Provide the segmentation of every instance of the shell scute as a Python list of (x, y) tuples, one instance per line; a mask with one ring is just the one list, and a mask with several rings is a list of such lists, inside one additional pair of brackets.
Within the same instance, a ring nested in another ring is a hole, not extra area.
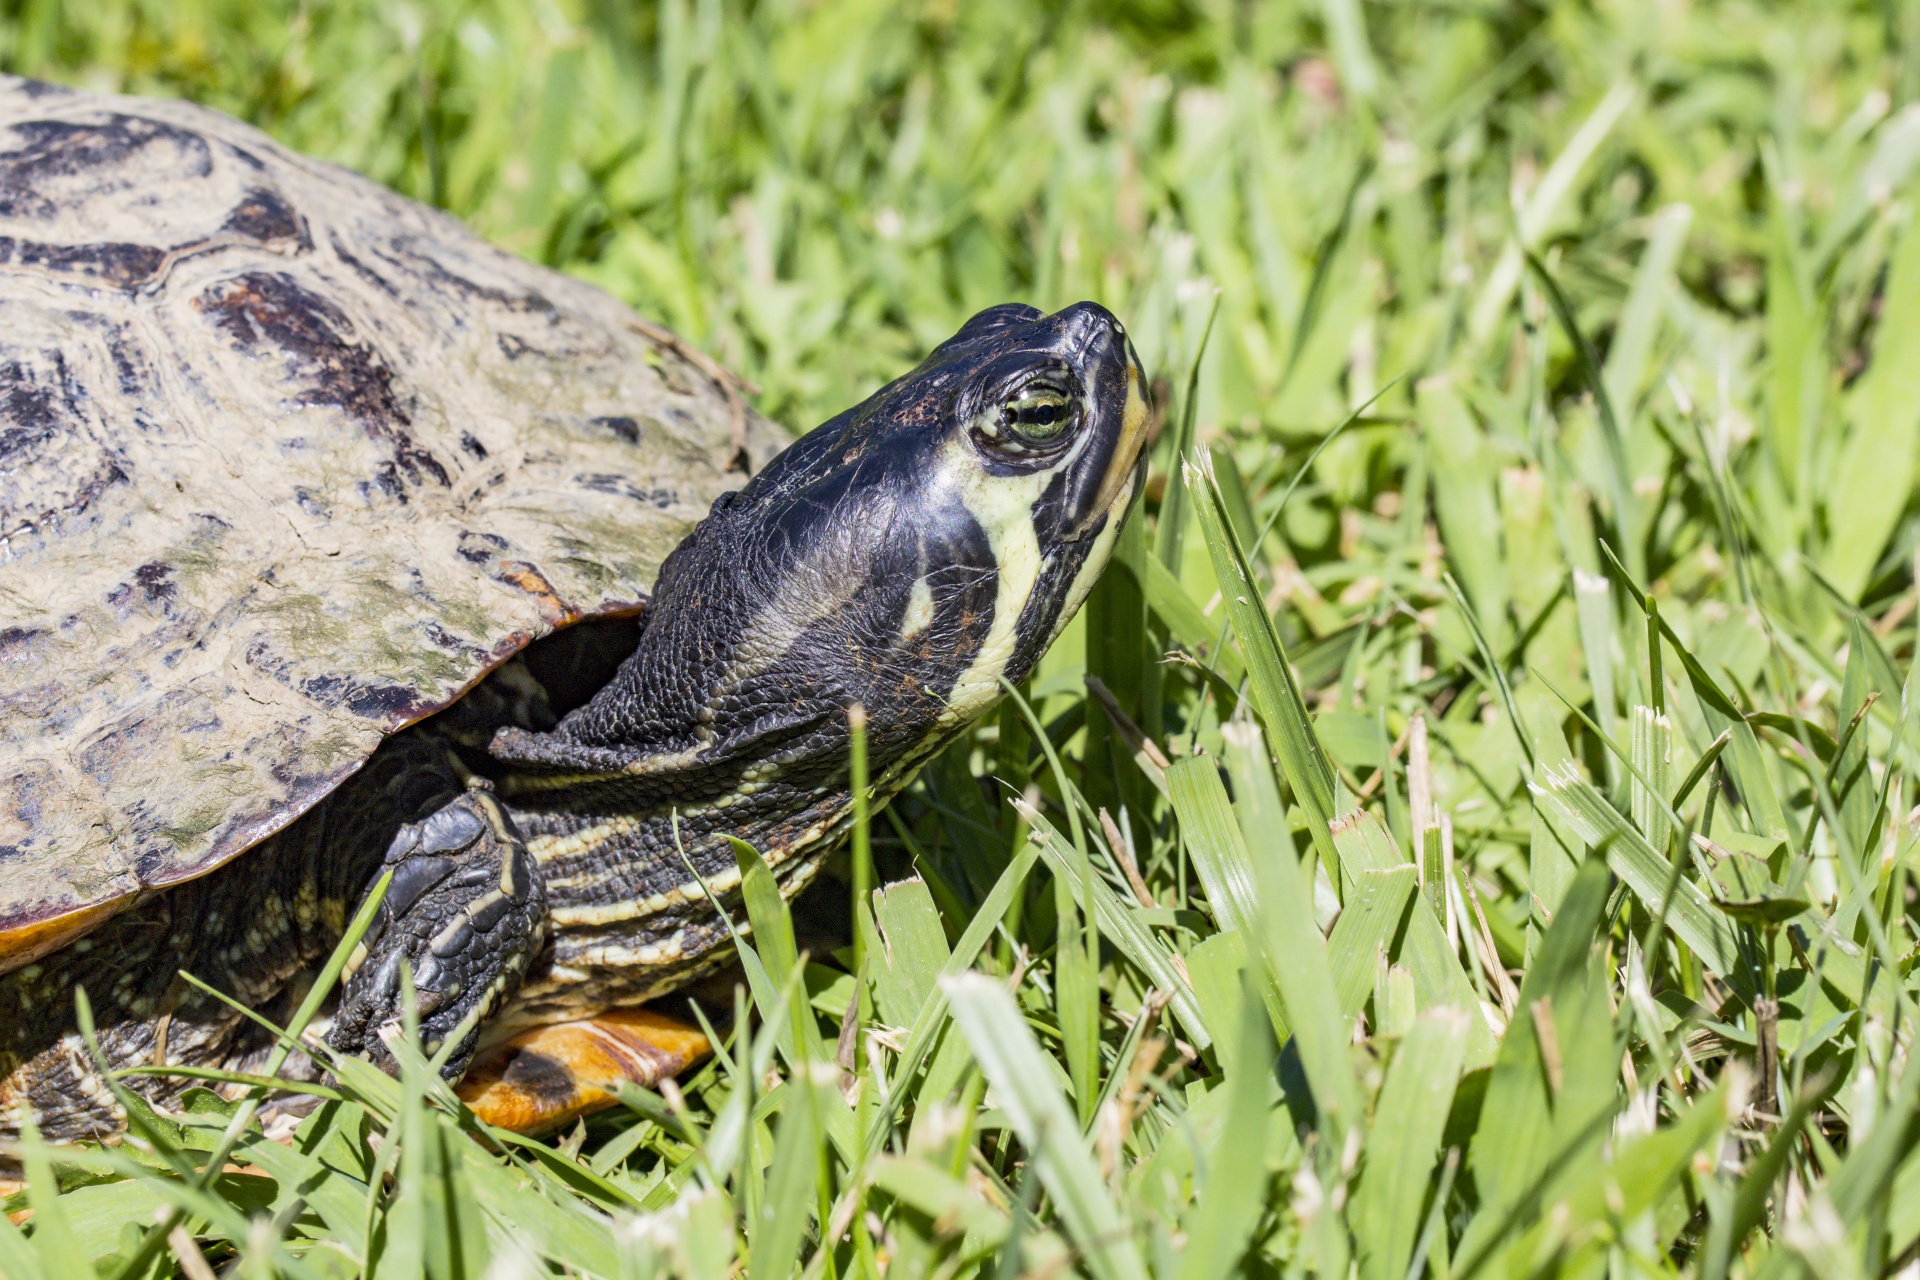
[(0, 77), (0, 867), (0, 971), (28, 962), (144, 892), (205, 873), (291, 821), (357, 768), (385, 734), (443, 707), (527, 642), (573, 620), (638, 607), (661, 561), (716, 497), (744, 480), (733, 466), (743, 422), (756, 461), (784, 442), (710, 369), (603, 293), (490, 248), (451, 220), (338, 169), (289, 153), (248, 127), (190, 105), (103, 98)]
[(369, 439), (385, 446), (387, 455), (372, 464), (370, 474), (356, 482), (362, 494), (375, 490), (399, 503), (407, 502), (408, 489), (430, 481), (447, 488), (452, 482), (447, 468), (408, 431), (413, 419), (396, 386), (396, 374), (376, 348), (358, 338), (351, 320), (326, 298), (285, 271), (251, 271), (207, 285), (193, 300), (193, 306), (209, 319), (237, 355), (248, 361), (270, 360), (280, 365), (284, 407), (337, 409), (361, 425)]
[(197, 133), (146, 115), (131, 115), (109, 110), (87, 119), (34, 118), (9, 122), (5, 145), (0, 145), (0, 216), (47, 222), (78, 214), (100, 222), (102, 208), (122, 209), (130, 199), (152, 199), (143, 180), (160, 165), (190, 182), (208, 177), (212, 165), (209, 141)]

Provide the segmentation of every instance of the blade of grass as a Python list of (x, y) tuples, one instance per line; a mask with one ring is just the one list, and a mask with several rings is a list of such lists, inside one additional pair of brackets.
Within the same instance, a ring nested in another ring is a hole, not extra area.
[[(867, 1134), (863, 1162), (878, 1154), (904, 1101), (910, 1096), (909, 1083), (916, 1077), (947, 1018), (946, 988), (938, 984), (909, 1031), (883, 1105), (879, 1109)], [(942, 969), (942, 980), (966, 971), (1002, 921), (1016, 894), (1022, 891), (1039, 851), (1031, 840), (1016, 853), (976, 913)]]
[(1266, 1187), (1266, 1141), (1271, 1112), (1273, 1041), (1262, 1017), (1259, 993), (1249, 983), (1243, 986), (1239, 1044), (1233, 1057), (1237, 1068), (1228, 1076), (1226, 1120), (1208, 1157), (1204, 1182), (1182, 1224), (1188, 1242), (1175, 1280), (1222, 1280), (1240, 1272), (1243, 1257), (1262, 1210)]
[(1282, 645), (1263, 604), (1244, 551), (1237, 540), (1212, 472), (1209, 452), (1203, 447), (1187, 472), (1188, 485), (1196, 492), (1196, 510), (1250, 675), (1255, 702), (1284, 775), (1307, 819), (1311, 839), (1323, 862), (1330, 869), (1340, 865), (1329, 831), (1334, 812), (1334, 777), (1318, 741)]
[[(746, 1274), (749, 1280), (783, 1280), (795, 1269), (825, 1156), (821, 1122), (822, 1088), (807, 1076), (797, 1077), (787, 1092), (776, 1137), (765, 1197), (757, 1220), (749, 1223), (746, 1231), (749, 1247)], [(824, 1071), (831, 1090), (833, 1077), (830, 1066), (821, 1058), (807, 1064), (807, 1072)]]
[(1091, 1153), (1081, 1142), (1076, 1118), (1043, 1062), (1041, 1050), (1009, 992), (985, 975), (962, 973), (941, 979), (955, 1021), (973, 1048), (983, 1071), (1026, 1149), (1074, 1244), (1084, 1253), (1087, 1266), (1098, 1280), (1146, 1280), (1147, 1272), (1130, 1230), (1102, 1180)]
[[(1607, 862), (1651, 912), (1659, 910), (1668, 890), (1671, 864), (1570, 765), (1562, 772), (1545, 769), (1543, 784), (1529, 784), (1589, 845), (1603, 852)], [(1678, 883), (1666, 918), (1674, 931), (1688, 947), (1748, 1001), (1757, 995), (1756, 977), (1742, 952), (1736, 930), (1692, 881), (1683, 877)]]
[(1404, 1280), (1424, 1216), (1425, 1202), (1459, 1075), (1464, 1064), (1471, 1015), (1459, 1010), (1441, 1009), (1421, 1015), (1395, 1051), (1367, 1133), (1363, 1167), (1348, 1219), (1358, 1245), (1361, 1276), (1366, 1280)]
[[(1196, 1047), (1207, 1048), (1213, 1040), (1175, 956), (1138, 918), (1139, 913), (1097, 877), (1092, 883), (1093, 899), (1092, 919), (1118, 951), (1146, 976), (1152, 986), (1172, 994), (1169, 1007)], [(1043, 816), (1016, 799), (1015, 804), (1032, 825), (1032, 848), (1040, 854), (1056, 877), (1072, 877), (1071, 847)]]
[(1192, 447), (1197, 419), (1200, 371), (1220, 308), (1221, 292), (1215, 288), (1201, 334), (1190, 363), (1180, 406), (1180, 418), (1171, 449), (1172, 466), (1169, 471), (1157, 523), (1154, 553), (1148, 568), (1150, 574), (1154, 564), (1176, 575), (1181, 567), (1186, 529), (1188, 492), (1180, 466)]
[(1638, 526), (1624, 436), (1608, 387), (1592, 347), (1557, 281), (1541, 260), (1529, 249), (1525, 254), (1526, 263), (1549, 300), (1556, 320), (1574, 349), (1582, 377), (1594, 397), (1605, 448), (1606, 476), (1614, 523), (1619, 532), (1634, 579), (1645, 579), (1645, 558), (1636, 534)]
[[(755, 848), (745, 841), (729, 836), (741, 877), (741, 892), (757, 946), (752, 948), (765, 968), (766, 976), (776, 988), (785, 988), (796, 979), (800, 964), (790, 911), (770, 868)], [(793, 1046), (799, 1056), (794, 1063), (830, 1061), (817, 1021), (805, 1000), (793, 1000), (787, 1011)]]
[[(1420, 1011), (1452, 1005), (1471, 1014), (1467, 1058), (1469, 1070), (1478, 1069), (1493, 1061), (1497, 1046), (1496, 1036), (1480, 1012), (1478, 995), (1446, 933), (1445, 926), (1426, 895), (1413, 892), (1403, 918), (1405, 926), (1398, 935), (1390, 959), (1410, 975)], [(1375, 814), (1357, 809), (1335, 824), (1334, 837), (1345, 863), (1356, 875), (1393, 872), (1402, 867), (1412, 867)]]
[(1371, 993), (1380, 955), (1398, 931), (1416, 889), (1416, 868), (1408, 862), (1388, 869), (1360, 871), (1352, 880), (1352, 888), (1328, 938), (1328, 954), (1341, 1010), (1350, 1017), (1358, 1013)]

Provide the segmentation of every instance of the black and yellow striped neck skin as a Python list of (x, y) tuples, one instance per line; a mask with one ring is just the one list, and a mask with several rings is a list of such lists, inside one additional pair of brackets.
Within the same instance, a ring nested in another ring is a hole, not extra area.
[(663, 565), (636, 650), (597, 696), (545, 733), (502, 729), (491, 752), (510, 769), (499, 789), (544, 873), (555, 941), (553, 979), (525, 993), (537, 1006), (543, 988), (593, 989), (595, 1004), (647, 996), (674, 985), (725, 932), (688, 868), (719, 893), (737, 885), (728, 834), (758, 846), (789, 890), (803, 883), (841, 834), (849, 813), (847, 707), (865, 706), (875, 794), (882, 800), (907, 782), (914, 768), (999, 701), (1002, 680), (1023, 680), (1081, 603), (1105, 564), (1138, 485), (1149, 413), (1144, 375), (1119, 322), (1102, 307), (1085, 302), (1049, 316), (1026, 306), (999, 306), (976, 316), (913, 371), (802, 438), (739, 492), (723, 500)]

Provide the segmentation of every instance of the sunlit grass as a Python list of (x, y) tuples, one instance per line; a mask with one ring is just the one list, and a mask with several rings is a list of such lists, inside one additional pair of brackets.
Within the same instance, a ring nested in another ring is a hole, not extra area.
[[(1920, 1233), (1920, 1073), (1909, 1066), (1916, 1011), (1915, 477), (1920, 461), (1920, 21), (1912, 4), (1114, 4), (516, 4), (0, 3), (0, 67), (79, 84), (193, 96), (456, 213), (513, 250), (595, 280), (741, 370), (772, 416), (803, 430), (899, 372), (981, 305), (1097, 299), (1120, 313), (1163, 393), (1153, 484), (1100, 588), (1025, 693), (936, 762), (872, 829), (876, 884), (858, 950), (804, 957), (746, 854), (752, 922), (740, 1021), (709, 1065), (549, 1143), (486, 1143), (422, 1063), (394, 1079), (351, 1066), (290, 1150), (246, 1130), (229, 1173), (192, 1186), (233, 1116), (212, 1094), (121, 1151), (36, 1153), (32, 1221), (0, 1236), (0, 1274), (159, 1274), (200, 1261), (244, 1274), (847, 1276), (1205, 1280), (1224, 1275), (1880, 1275), (1911, 1270)], [(839, 1026), (858, 996), (852, 1057), (835, 1062)]]

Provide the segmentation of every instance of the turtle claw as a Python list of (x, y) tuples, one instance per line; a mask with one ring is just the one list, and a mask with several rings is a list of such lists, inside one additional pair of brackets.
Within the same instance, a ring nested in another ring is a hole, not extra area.
[(430, 1056), (440, 1053), (449, 1036), (462, 1037), (441, 1068), (448, 1080), (459, 1080), (472, 1056), (480, 1024), (518, 990), (528, 965), (544, 943), (547, 922), (544, 890), (538, 868), (498, 803), (485, 789), (472, 789), (420, 822), (401, 827), (384, 859), (392, 876), (386, 895), (347, 967), (343, 992), (328, 1042), (336, 1051), (366, 1057), (390, 1072), (398, 1069), (388, 1044), (403, 1026), (403, 972), (411, 972), (423, 1051)]

